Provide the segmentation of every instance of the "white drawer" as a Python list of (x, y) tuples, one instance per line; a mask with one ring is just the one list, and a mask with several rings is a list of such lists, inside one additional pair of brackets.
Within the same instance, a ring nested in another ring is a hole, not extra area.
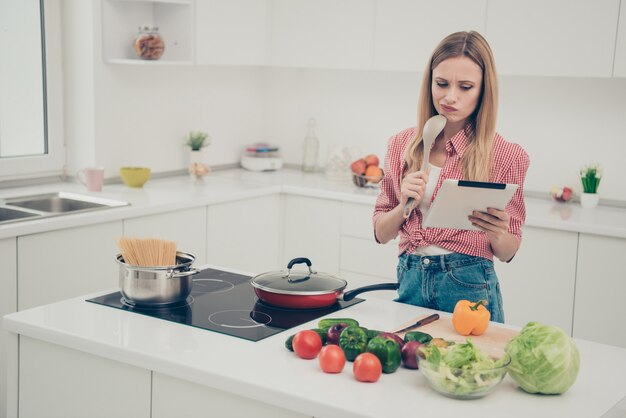
[(350, 203), (344, 202), (342, 206), (341, 234), (349, 236), (374, 240), (374, 234), (372, 221), (374, 205)]

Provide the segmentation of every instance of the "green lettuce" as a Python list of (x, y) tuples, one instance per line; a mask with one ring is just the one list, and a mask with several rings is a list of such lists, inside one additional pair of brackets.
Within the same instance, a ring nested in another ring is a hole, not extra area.
[(506, 345), (505, 350), (511, 358), (511, 362), (508, 367), (509, 374), (524, 391), (531, 393), (554, 394), (562, 394), (572, 386), (576, 379), (580, 364), (580, 358), (578, 350), (572, 339), (559, 328), (535, 322), (529, 322), (516, 337), (512, 338)]

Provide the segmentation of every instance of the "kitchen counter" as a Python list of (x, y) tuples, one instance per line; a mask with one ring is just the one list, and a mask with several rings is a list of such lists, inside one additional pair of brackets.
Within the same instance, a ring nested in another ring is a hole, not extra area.
[[(575, 339), (581, 355), (581, 366), (577, 382), (562, 396), (538, 396), (522, 392), (508, 375), (495, 392), (480, 400), (462, 401), (446, 398), (432, 391), (419, 371), (400, 368), (396, 373), (385, 375), (376, 383), (365, 384), (354, 380), (350, 362), (341, 374), (333, 375), (322, 373), (316, 360), (308, 361), (298, 358), (283, 347), (287, 336), (301, 329), (314, 328), (316, 320), (259, 341), (254, 342), (86, 302), (88, 298), (114, 291), (110, 290), (17, 312), (4, 317), (4, 327), (11, 332), (173, 377), (314, 417), (375, 417), (413, 415), (461, 416), (468, 417), (600, 417), (626, 397), (626, 387), (621, 379), (626, 373), (626, 349)], [(366, 327), (389, 330), (430, 311), (420, 308), (370, 297), (363, 302), (331, 315), (337, 317), (353, 317)]]
[[(82, 185), (74, 183), (59, 183), (0, 190), (0, 198), (59, 191), (71, 192), (130, 202), (130, 206), (36, 220), (24, 221), (0, 225), (0, 239), (142, 216), (278, 193), (306, 196), (373, 205), (378, 194), (377, 188), (358, 188), (349, 181), (340, 182), (327, 180), (322, 174), (308, 174), (297, 170), (285, 169), (274, 172), (251, 172), (239, 168), (213, 172), (199, 185), (193, 184), (187, 176), (181, 176), (150, 180), (143, 188), (135, 189), (120, 185), (105, 185), (102, 192), (87, 192)], [(553, 202), (548, 199), (526, 197), (527, 225), (544, 228), (601, 235), (626, 239), (626, 208), (600, 206), (594, 209), (583, 209), (579, 204), (573, 203), (566, 204)]]

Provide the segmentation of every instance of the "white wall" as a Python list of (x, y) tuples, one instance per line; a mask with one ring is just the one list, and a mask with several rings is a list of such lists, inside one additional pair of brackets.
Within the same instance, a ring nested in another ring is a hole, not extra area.
[[(626, 135), (621, 127), (626, 114), (626, 79), (523, 77), (501, 77), (500, 105), (498, 119), (498, 131), (508, 140), (522, 145), (530, 155), (531, 163), (526, 182), (527, 190), (548, 193), (551, 187), (568, 185), (580, 189), (578, 171), (583, 164), (601, 162), (605, 173), (599, 191), (603, 198), (626, 201), (626, 165), (622, 163), (626, 152)], [(330, 144), (357, 146), (363, 155), (371, 152), (384, 156), (387, 139), (393, 134), (415, 124), (416, 106), (421, 74), (403, 72), (336, 71), (284, 69), (267, 70), (264, 85), (265, 137), (281, 144), (286, 162), (300, 163), (301, 144), (305, 134), (306, 122), (309, 117), (317, 117), (322, 165)]]
[(151, 167), (154, 172), (165, 172), (185, 169), (188, 164), (188, 147), (184, 145), (185, 135), (192, 130), (208, 131), (213, 140), (208, 150), (208, 164), (213, 165), (237, 163), (243, 144), (256, 141), (262, 119), (263, 105), (259, 91), (262, 84), (259, 78), (259, 71), (252, 68), (222, 67), (168, 66), (154, 67), (111, 65), (103, 65), (97, 91), (96, 120), (96, 156), (98, 164), (106, 167), (107, 177), (115, 176), (120, 166), (135, 165)]

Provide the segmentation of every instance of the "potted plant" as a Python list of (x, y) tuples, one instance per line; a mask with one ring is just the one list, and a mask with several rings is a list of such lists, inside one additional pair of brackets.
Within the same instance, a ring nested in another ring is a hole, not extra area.
[(580, 171), (580, 176), (583, 188), (583, 193), (581, 193), (581, 205), (585, 208), (591, 208), (597, 206), (599, 200), (598, 189), (602, 175), (602, 171), (599, 164), (591, 164), (583, 167)]
[(191, 131), (187, 136), (186, 143), (191, 149), (193, 151), (198, 151), (207, 146), (211, 144), (211, 139), (208, 134), (209, 133), (198, 131)]
[(187, 136), (185, 144), (190, 147), (191, 150), (189, 160), (190, 160), (189, 167), (189, 174), (196, 180), (200, 180), (209, 173), (210, 169), (201, 150), (211, 144), (211, 138), (208, 133), (200, 131), (190, 131)]

